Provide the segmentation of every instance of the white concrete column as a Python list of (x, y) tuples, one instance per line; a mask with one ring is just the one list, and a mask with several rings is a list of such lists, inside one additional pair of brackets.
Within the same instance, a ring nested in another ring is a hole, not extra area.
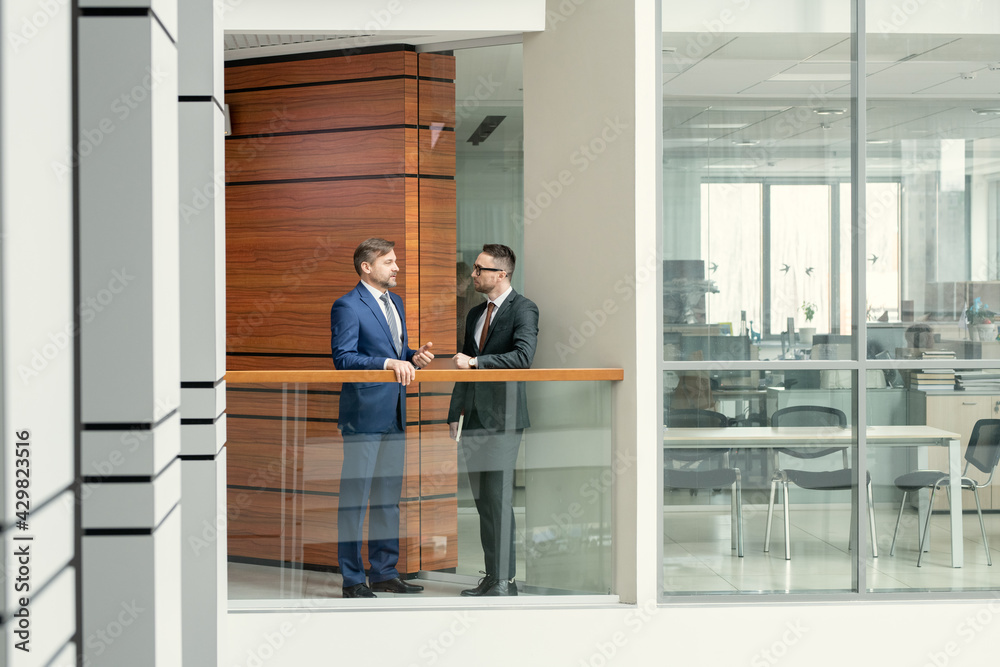
[(0, 5), (0, 225), (0, 425), (3, 447), (0, 462), (2, 553), (0, 557), (0, 627), (4, 640), (0, 648), (0, 665), (69, 667), (76, 661), (76, 584), (73, 486), (75, 447), (75, 418), (73, 380), (75, 332), (73, 274), (71, 41), (72, 3), (56, 3), (44, 10), (34, 0), (4, 0)]
[[(535, 367), (623, 367), (626, 379), (612, 393), (613, 489), (613, 590), (629, 603), (655, 597), (657, 506), (638, 505), (636, 500), (656, 497), (658, 417), (659, 309), (657, 295), (660, 258), (656, 218), (662, 184), (657, 124), (662, 111), (657, 78), (659, 23), (654, 0), (623, 3), (616, 0), (589, 0), (585, 3), (548, 0), (546, 31), (524, 35), (525, 223), (523, 269), (526, 293), (540, 308), (540, 331)], [(573, 452), (567, 449), (562, 460), (573, 461)], [(573, 335), (586, 329), (590, 336)]]
[(223, 58), (222, 20), (212, 0), (179, 0), (179, 18), (180, 198), (181, 452), (182, 486), (181, 542), (182, 552), (183, 664), (187, 667), (214, 667), (221, 662), (221, 650), (224, 645), (227, 604), (226, 476), (225, 367), (225, 286)]
[(82, 432), (80, 471), (83, 478), (82, 503), (83, 654), (93, 665), (180, 665), (181, 637), (180, 497), (181, 493), (179, 331), (177, 10), (173, 0), (123, 4), (104, 0), (82, 0), (79, 24), (79, 188), (81, 335), (80, 391)]

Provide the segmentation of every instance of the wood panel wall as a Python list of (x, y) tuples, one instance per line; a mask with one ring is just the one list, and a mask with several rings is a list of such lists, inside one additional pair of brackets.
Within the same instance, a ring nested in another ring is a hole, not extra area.
[[(331, 369), (329, 315), (332, 302), (358, 284), (352, 258), (356, 244), (373, 235), (393, 240), (400, 270), (396, 292), (404, 301), (411, 348), (433, 340), (435, 354), (455, 354), (456, 283), (455, 118), (454, 57), (417, 53), (410, 47), (401, 46), (227, 63), (225, 82), (233, 131), (226, 143), (227, 267), (227, 366), (229, 370)], [(230, 515), (229, 554), (236, 559), (296, 563), (323, 568), (336, 567), (336, 519), (343, 442), (336, 426), (339, 385), (231, 386), (228, 395)], [(401, 506), (400, 572), (454, 568), (457, 564), (456, 445), (447, 436), (447, 399), (436, 393), (422, 398), (415, 387), (408, 391), (405, 472)]]

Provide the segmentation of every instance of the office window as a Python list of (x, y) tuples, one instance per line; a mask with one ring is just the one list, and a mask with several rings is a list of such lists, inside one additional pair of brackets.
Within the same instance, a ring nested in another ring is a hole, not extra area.
[[(516, 576), (522, 595), (600, 593), (611, 592), (610, 565), (611, 544), (610, 499), (610, 387), (608, 383), (528, 383), (527, 398), (532, 427), (525, 430), (515, 466), (513, 507), (515, 528)], [(456, 50), (456, 101), (457, 297), (456, 322), (459, 351), (463, 346), (467, 313), (485, 298), (474, 291), (470, 274), (484, 243), (500, 243), (511, 247), (520, 261), (511, 279), (514, 289), (524, 294), (524, 218), (538, 216), (524, 200), (524, 143), (522, 45), (515, 44)], [(454, 572), (436, 573), (435, 577), (475, 583), (485, 566), (479, 531), (479, 513), (462, 451), (457, 452), (457, 559), (443, 567)], [(451, 386), (426, 387), (421, 393), (421, 408), (430, 412), (439, 408), (442, 394), (451, 394)], [(455, 442), (429, 437), (426, 445), (454, 452)], [(586, 487), (585, 495), (567, 492)]]
[(751, 322), (760, 329), (762, 308), (761, 291), (762, 186), (758, 183), (702, 183), (701, 188), (701, 226), (702, 246), (706, 249), (708, 264), (706, 275), (715, 282), (720, 292), (707, 294), (707, 320), (715, 322), (729, 322), (738, 327), (741, 321), (741, 313), (745, 311), (749, 327)]
[[(788, 185), (783, 184), (770, 186), (770, 269), (771, 285), (770, 332), (785, 331), (787, 318), (792, 317), (799, 327), (810, 326), (819, 331), (830, 331), (830, 285), (831, 275), (830, 248), (831, 213), (831, 185)], [(811, 320), (807, 318), (806, 306), (815, 311)]]
[[(872, 182), (867, 183), (866, 214), (866, 277), (867, 283), (866, 320), (876, 322), (881, 318), (894, 322), (901, 321), (900, 284), (900, 182)], [(840, 209), (842, 213), (841, 234), (841, 276), (850, 277), (851, 185), (843, 182), (840, 186)], [(850, 309), (841, 307), (841, 317), (845, 318), (845, 330), (850, 324)], [(849, 287), (849, 283), (842, 286), (842, 292)]]
[[(988, 487), (977, 488), (983, 523), (976, 513), (976, 486), (981, 486), (992, 471), (992, 452), (999, 436), (991, 423), (1000, 404), (1000, 112), (994, 54), (1000, 52), (1000, 33), (995, 23), (975, 20), (976, 13), (901, 20), (890, 3), (869, 3), (866, 56), (867, 99), (857, 101), (867, 111), (864, 128), (854, 128), (850, 90), (851, 34), (813, 26), (808, 33), (725, 32), (709, 48), (689, 48), (694, 37), (686, 33), (665, 33), (664, 40), (663, 596), (814, 592), (874, 595), (884, 591), (994, 591), (999, 586), (989, 563), (1000, 538)], [(808, 490), (811, 472), (857, 471), (858, 486)], [(793, 440), (811, 432), (808, 448), (831, 448), (837, 455), (825, 466), (780, 450), (800, 448)], [(863, 142), (866, 158), (863, 172), (852, 172), (851, 147)], [(941, 471), (929, 484), (908, 485), (917, 470)], [(785, 560), (783, 486), (788, 479), (788, 560)], [(764, 552), (772, 483), (776, 483), (768, 552)], [(754, 321), (749, 338), (739, 334), (739, 313)], [(974, 464), (962, 491), (959, 477), (967, 455)], [(865, 182), (863, 207), (857, 210), (852, 191)], [(842, 3), (840, 25), (847, 25), (849, 5)], [(865, 402), (854, 404), (863, 386)]]

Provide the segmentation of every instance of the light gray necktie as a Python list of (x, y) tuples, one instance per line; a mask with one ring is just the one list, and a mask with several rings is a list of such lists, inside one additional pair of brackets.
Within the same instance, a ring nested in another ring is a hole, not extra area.
[(398, 357), (401, 351), (401, 344), (400, 335), (389, 299), (388, 293), (384, 293), (380, 298), (384, 305), (385, 313), (395, 349)]

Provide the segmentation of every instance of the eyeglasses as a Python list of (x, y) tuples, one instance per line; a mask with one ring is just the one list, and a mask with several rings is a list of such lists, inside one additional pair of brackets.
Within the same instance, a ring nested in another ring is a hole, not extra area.
[(474, 275), (479, 276), (483, 270), (484, 271), (495, 272), (504, 271), (504, 269), (498, 268), (492, 268), (479, 266), (478, 264), (474, 264), (473, 271)]

